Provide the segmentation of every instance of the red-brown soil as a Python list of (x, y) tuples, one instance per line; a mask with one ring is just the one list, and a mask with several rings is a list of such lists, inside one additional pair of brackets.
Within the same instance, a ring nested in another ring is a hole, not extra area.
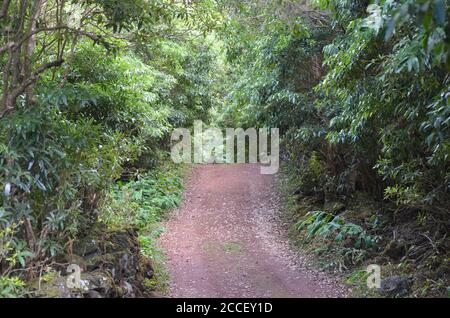
[(322, 272), (311, 268), (308, 264), (307, 257), (291, 250), (289, 246), (284, 227), (280, 225), (278, 213), (280, 209), (280, 198), (274, 188), (274, 176), (261, 175), (259, 166), (255, 164), (243, 164), (241, 165), (199, 165), (194, 167), (193, 174), (187, 185), (183, 203), (166, 224), (167, 231), (162, 235), (160, 243), (166, 254), (166, 264), (170, 277), (170, 297), (249, 297), (253, 298), (266, 297), (345, 297), (346, 289)]

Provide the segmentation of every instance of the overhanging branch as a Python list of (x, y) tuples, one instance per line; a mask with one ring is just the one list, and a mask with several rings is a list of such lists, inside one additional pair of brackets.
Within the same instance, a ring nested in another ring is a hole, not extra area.
[(61, 66), (65, 60), (60, 59), (42, 65), (32, 72), (31, 76), (24, 80), (20, 85), (7, 95), (4, 101), (4, 104), (0, 113), (0, 119), (10, 110), (14, 109), (16, 101), (19, 95), (23, 93), (26, 89), (26, 88), (35, 83), (38, 79), (41, 73), (42, 73), (48, 69), (55, 67)]

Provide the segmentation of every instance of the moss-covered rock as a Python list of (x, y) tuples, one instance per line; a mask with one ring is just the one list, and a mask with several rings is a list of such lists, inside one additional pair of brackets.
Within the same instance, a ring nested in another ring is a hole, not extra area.
[(153, 275), (153, 269), (150, 261), (141, 255), (139, 245), (137, 232), (132, 229), (121, 231), (111, 231), (102, 225), (97, 224), (93, 227), (88, 236), (82, 238), (74, 243), (72, 253), (67, 254), (61, 259), (62, 263), (79, 265), (81, 272), (81, 281), (84, 288), (72, 289), (68, 288), (67, 281), (68, 277), (67, 268), (60, 267), (52, 279), (37, 279), (32, 285), (32, 292), (38, 297), (55, 297), (59, 298), (86, 297), (98, 298), (103, 297), (138, 297), (143, 295), (145, 289), (143, 285), (145, 279), (151, 279)]

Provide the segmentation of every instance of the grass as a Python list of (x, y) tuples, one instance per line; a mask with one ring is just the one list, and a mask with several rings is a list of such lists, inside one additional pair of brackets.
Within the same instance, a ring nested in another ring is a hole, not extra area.
[(207, 242), (202, 245), (202, 249), (207, 253), (219, 253), (219, 254), (223, 252), (231, 254), (240, 253), (242, 250), (242, 246), (240, 242), (232, 241), (226, 241), (222, 243), (208, 242)]
[(240, 243), (239, 242), (229, 241), (228, 241), (223, 243), (223, 250), (227, 253), (233, 254), (234, 253), (239, 253), (242, 251), (242, 247)]

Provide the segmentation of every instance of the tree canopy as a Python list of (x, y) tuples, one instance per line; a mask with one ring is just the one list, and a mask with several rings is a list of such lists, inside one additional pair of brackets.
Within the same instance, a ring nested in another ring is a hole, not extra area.
[(362, 192), (375, 201), (400, 209), (429, 214), (434, 241), (442, 242), (437, 250), (448, 254), (448, 223), (450, 200), (450, 8), (447, 0), (317, 0), (305, 1), (229, 0), (2, 0), (0, 8), (0, 190), (0, 288), (17, 288), (12, 277), (35, 276), (37, 268), (63, 253), (68, 243), (101, 218), (102, 204), (111, 197), (111, 190), (119, 180), (131, 180), (140, 172), (155, 168), (167, 159), (172, 128), (191, 127), (196, 118), (220, 127), (280, 127), (284, 161), (294, 169), (301, 190), (325, 198), (349, 199)]

